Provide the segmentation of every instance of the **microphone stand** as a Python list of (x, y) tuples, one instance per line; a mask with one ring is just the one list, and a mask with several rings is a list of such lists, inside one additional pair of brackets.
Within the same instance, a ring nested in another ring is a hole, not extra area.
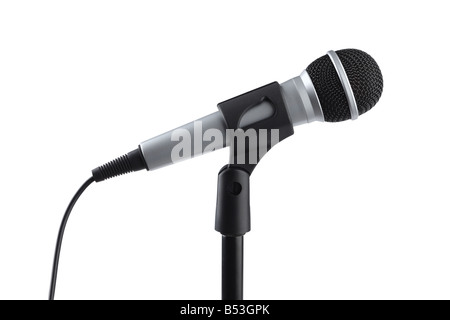
[(215, 230), (222, 233), (222, 300), (243, 300), (243, 246), (244, 234), (250, 230), (250, 215), (249, 180), (250, 174), (241, 168), (227, 165), (219, 171)]
[[(230, 163), (220, 170), (218, 176), (217, 203), (216, 207), (215, 230), (222, 234), (222, 300), (243, 300), (243, 249), (244, 235), (251, 230), (250, 223), (250, 176), (259, 161), (271, 147), (293, 134), (293, 126), (288, 114), (281, 92), (281, 86), (276, 82), (267, 85), (223, 102), (217, 105), (221, 112), (229, 129), (242, 130), (254, 129), (258, 141), (257, 146), (250, 146), (251, 139), (245, 139), (245, 149), (241, 151), (236, 141), (237, 135), (231, 136)], [(272, 115), (248, 127), (241, 128), (239, 124), (246, 112), (258, 106), (264, 102), (269, 102), (273, 109)], [(257, 152), (256, 161), (251, 161), (250, 152)], [(263, 133), (266, 137), (260, 137)]]

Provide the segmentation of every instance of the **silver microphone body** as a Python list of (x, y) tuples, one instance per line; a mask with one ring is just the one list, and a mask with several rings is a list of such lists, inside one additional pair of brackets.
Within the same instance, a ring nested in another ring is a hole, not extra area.
[[(148, 170), (154, 170), (174, 163), (173, 158), (173, 150), (180, 141), (177, 133), (182, 132), (189, 133), (190, 137), (196, 141), (191, 141), (192, 147), (190, 155), (193, 157), (212, 151), (206, 147), (212, 142), (202, 138), (211, 129), (218, 130), (226, 137), (228, 128), (221, 111), (216, 112), (150, 139), (143, 142), (139, 146), (145, 160)], [(294, 126), (317, 121), (324, 121), (324, 117), (316, 91), (308, 74), (305, 69), (300, 75), (285, 82), (280, 85), (283, 99), (291, 121)], [(242, 116), (240, 123), (240, 127), (248, 127), (255, 123), (270, 117), (273, 113), (273, 107), (270, 102), (264, 101), (259, 105), (252, 108)], [(222, 143), (213, 148), (217, 149), (229, 146), (229, 140), (224, 138)]]

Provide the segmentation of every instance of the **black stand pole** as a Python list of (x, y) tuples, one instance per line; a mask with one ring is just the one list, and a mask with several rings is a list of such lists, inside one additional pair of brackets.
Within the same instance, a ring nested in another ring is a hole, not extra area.
[(219, 172), (216, 217), (216, 224), (215, 229), (222, 233), (222, 300), (243, 300), (243, 235), (250, 230), (249, 179), (250, 174), (245, 170), (239, 167), (227, 165)]
[(222, 236), (222, 300), (243, 300), (243, 236)]

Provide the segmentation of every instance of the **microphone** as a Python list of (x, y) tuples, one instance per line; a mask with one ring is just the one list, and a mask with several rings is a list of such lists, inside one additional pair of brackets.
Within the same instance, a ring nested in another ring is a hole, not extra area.
[(80, 188), (74, 196), (66, 210), (58, 234), (53, 264), (49, 300), (54, 299), (60, 253), (65, 227), (76, 201), (91, 183), (98, 182), (127, 173), (144, 169), (154, 170), (185, 159), (229, 146), (231, 151), (230, 163), (222, 168), (218, 176), (218, 188), (215, 229), (222, 234), (222, 296), (224, 300), (242, 299), (243, 259), (243, 235), (250, 230), (249, 178), (258, 161), (271, 147), (294, 133), (294, 126), (309, 123), (314, 121), (337, 122), (350, 119), (355, 120), (374, 106), (380, 98), (383, 90), (383, 77), (375, 60), (365, 52), (353, 49), (330, 51), (310, 64), (300, 75), (281, 84), (274, 82), (218, 104), (219, 111), (141, 143), (138, 148), (120, 157), (92, 170), (92, 175)]
[[(357, 49), (346, 49), (335, 51), (330, 51), (310, 64), (300, 75), (280, 84), (276, 83), (292, 126), (304, 124), (316, 121), (327, 122), (337, 122), (351, 119), (354, 120), (371, 109), (380, 99), (383, 89), (383, 79), (379, 66), (369, 54)], [(219, 111), (145, 141), (140, 144), (138, 148), (125, 155), (92, 170), (93, 179), (98, 182), (127, 173), (144, 169), (153, 170), (169, 165), (178, 161), (200, 155), (211, 151), (230, 146), (230, 140), (226, 130), (232, 129), (224, 116), (219, 103)], [(251, 128), (261, 122), (274, 116), (276, 112), (272, 102), (268, 99), (263, 99), (255, 105), (249, 105), (245, 112), (239, 117), (238, 128)], [(181, 147), (183, 141), (190, 145), (185, 148)], [(244, 96), (263, 87), (237, 97)], [(183, 148), (183, 156), (179, 155)], [(224, 140), (216, 133), (220, 133)]]

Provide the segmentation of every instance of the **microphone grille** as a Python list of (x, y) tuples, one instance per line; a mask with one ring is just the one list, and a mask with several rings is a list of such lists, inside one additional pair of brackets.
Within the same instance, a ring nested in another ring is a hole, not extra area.
[[(376, 62), (370, 55), (360, 50), (354, 49), (344, 49), (336, 52), (345, 70), (354, 94), (358, 109), (360, 115), (370, 110), (378, 101), (381, 96), (383, 89), (383, 79), (381, 71)], [(306, 70), (310, 77), (316, 90), (324, 115), (325, 121), (331, 122), (335, 122), (347, 120), (351, 118), (350, 108), (343, 88), (333, 64), (328, 55), (324, 55), (313, 62), (308, 66)]]

